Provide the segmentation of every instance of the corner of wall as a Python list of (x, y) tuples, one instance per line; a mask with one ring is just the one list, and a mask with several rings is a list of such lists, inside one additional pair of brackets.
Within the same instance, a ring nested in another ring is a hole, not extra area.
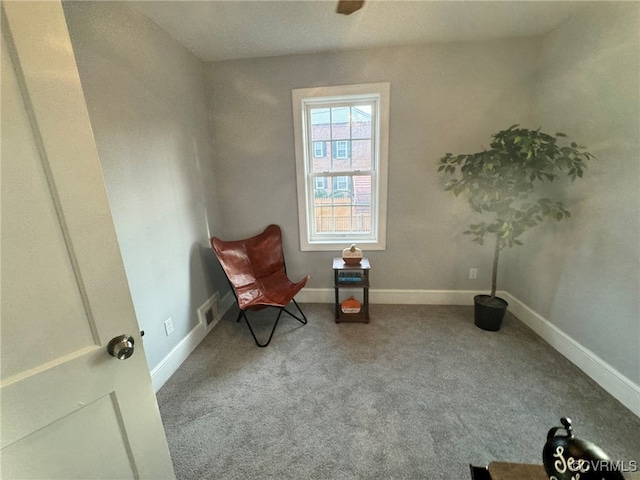
[[(157, 392), (178, 369), (180, 366), (212, 330), (215, 326), (234, 303), (234, 298), (232, 292), (228, 292), (218, 304), (218, 292), (208, 299), (203, 304), (198, 310), (200, 319), (198, 323), (151, 371), (151, 376), (154, 389)], [(207, 323), (204, 313), (208, 308), (217, 304), (217, 308), (214, 307), (214, 316), (211, 322)]]

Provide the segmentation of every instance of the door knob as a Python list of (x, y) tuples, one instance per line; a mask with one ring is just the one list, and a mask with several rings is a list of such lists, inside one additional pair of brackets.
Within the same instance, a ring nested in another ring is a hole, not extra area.
[(117, 358), (121, 360), (124, 360), (132, 356), (134, 351), (134, 339), (129, 335), (124, 334), (113, 338), (109, 343), (107, 347), (108, 353), (112, 356)]

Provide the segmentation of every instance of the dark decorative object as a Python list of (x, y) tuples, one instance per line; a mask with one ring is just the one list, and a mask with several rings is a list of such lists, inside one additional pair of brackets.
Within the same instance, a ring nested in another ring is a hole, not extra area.
[(488, 295), (478, 295), (474, 297), (474, 324), (481, 329), (489, 331), (498, 331), (500, 328), (509, 303), (505, 300), (497, 296), (493, 299)]
[(337, 6), (336, 13), (347, 15), (349, 15), (362, 8), (364, 4), (364, 0), (339, 0)]
[[(574, 437), (571, 419), (561, 418), (562, 427), (555, 427), (549, 430), (546, 443), (543, 450), (543, 463), (550, 480), (625, 480), (618, 468), (618, 463), (612, 461), (610, 457), (600, 448), (591, 442)], [(560, 430), (565, 430), (567, 435), (555, 435)]]
[(475, 466), (470, 464), (471, 480), (491, 480), (491, 475), (486, 467)]
[[(553, 180), (565, 172), (571, 181), (583, 176), (587, 161), (595, 157), (574, 142), (569, 145), (561, 146), (557, 139), (567, 136), (562, 133), (550, 134), (513, 125), (509, 128), (494, 134), (489, 148), (472, 154), (455, 155), (448, 153), (440, 159), (438, 171), (458, 177), (447, 181), (445, 189), (457, 196), (461, 194), (466, 196), (472, 211), (488, 216), (488, 220), (470, 224), (464, 233), (472, 236), (475, 243), (483, 245), (487, 238), (495, 242), (491, 286), (491, 294), (474, 297), (474, 303), (496, 308), (485, 308), (484, 313), (495, 311), (497, 316), (491, 320), (489, 330), (499, 330), (507, 303), (496, 295), (499, 252), (505, 247), (523, 245), (519, 238), (525, 232), (551, 218), (559, 221), (570, 217), (570, 213), (561, 202), (541, 196), (550, 192), (561, 196), (560, 189), (555, 192), (542, 184)], [(482, 329), (483, 321), (475, 323)]]

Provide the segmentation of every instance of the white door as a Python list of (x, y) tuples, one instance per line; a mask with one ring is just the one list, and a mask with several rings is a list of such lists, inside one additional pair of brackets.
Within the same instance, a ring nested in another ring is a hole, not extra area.
[[(109, 209), (89, 119), (61, 4), (57, 2), (15, 2), (3, 2), (2, 44), (1, 249), (1, 396), (1, 478), (78, 479), (175, 478)], [(124, 361), (109, 355), (106, 346), (112, 338), (129, 333), (134, 339), (134, 354)]]

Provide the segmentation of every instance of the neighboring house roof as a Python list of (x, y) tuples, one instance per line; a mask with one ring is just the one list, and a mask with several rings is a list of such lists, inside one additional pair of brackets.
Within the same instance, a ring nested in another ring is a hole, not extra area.
[[(311, 112), (311, 121), (312, 125), (317, 125), (333, 123), (349, 123), (350, 107), (344, 107), (322, 108), (313, 108)], [(351, 108), (351, 121), (356, 122), (371, 122), (371, 113), (366, 111), (367, 106), (363, 106), (362, 108), (354, 107)]]
[(369, 205), (371, 201), (371, 182), (370, 177), (356, 176), (354, 179), (354, 189), (355, 203)]

